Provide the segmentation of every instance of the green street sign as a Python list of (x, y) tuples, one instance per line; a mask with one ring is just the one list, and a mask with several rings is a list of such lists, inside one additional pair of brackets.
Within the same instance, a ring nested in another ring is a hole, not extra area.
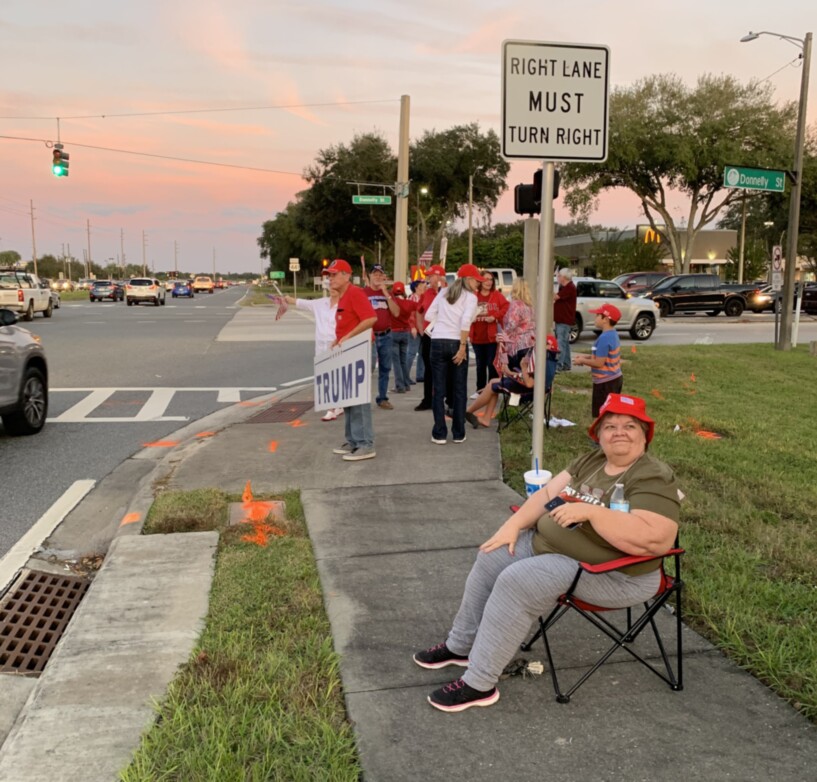
[(723, 185), (727, 188), (765, 191), (772, 192), (784, 192), (786, 175), (784, 171), (740, 167), (736, 166), (726, 166), (724, 170)]
[(281, 271), (269, 271), (269, 279), (285, 279), (285, 272)]
[(392, 202), (392, 197), (383, 195), (356, 195), (352, 197), (352, 203), (356, 205), (390, 205)]

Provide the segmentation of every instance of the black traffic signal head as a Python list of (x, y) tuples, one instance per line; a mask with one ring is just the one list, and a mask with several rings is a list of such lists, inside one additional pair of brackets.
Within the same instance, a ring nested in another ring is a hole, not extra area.
[[(539, 214), (541, 210), (542, 170), (540, 169), (534, 173), (534, 180), (533, 184), (521, 184), (516, 186), (514, 192), (515, 197), (514, 202), (514, 211), (518, 214)], [(560, 182), (560, 174), (558, 170), (554, 170), (554, 183), (553, 196), (554, 200), (558, 198)]]
[(67, 177), (69, 174), (69, 154), (64, 151), (61, 144), (55, 144), (53, 149), (52, 164), (52, 173), (58, 177)]

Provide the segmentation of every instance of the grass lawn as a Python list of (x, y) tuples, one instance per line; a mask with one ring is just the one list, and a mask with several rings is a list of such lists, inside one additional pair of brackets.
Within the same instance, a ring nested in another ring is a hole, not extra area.
[(360, 774), (352, 731), (346, 719), (338, 665), (325, 612), (311, 545), (307, 536), (298, 493), (285, 494), (287, 519), (276, 524), (285, 534), (271, 536), (266, 547), (241, 540), (253, 528), (246, 524), (224, 531), (228, 501), (238, 501), (215, 489), (186, 492), (168, 492), (158, 496), (148, 517), (146, 533), (216, 529), (222, 530), (206, 627), (189, 662), (180, 669), (158, 711), (157, 723), (147, 732), (133, 761), (120, 777), (124, 782), (217, 780), (223, 782), (282, 780), (357, 780)]
[[(624, 341), (624, 391), (647, 398), (648, 410), (658, 423), (651, 451), (674, 467), (687, 498), (682, 507), (681, 542), (687, 553), (684, 558), (686, 589), (685, 619), (738, 663), (790, 701), (813, 721), (817, 721), (817, 454), (814, 405), (817, 362), (805, 345), (784, 354), (764, 345), (652, 346)], [(552, 415), (576, 422), (579, 426), (546, 430), (542, 466), (556, 473), (588, 446), (586, 427), (591, 423), (588, 374), (567, 373), (556, 376)], [(530, 467), (530, 436), (520, 423), (502, 436), (503, 468), (511, 486), (523, 493), (522, 472)], [(718, 433), (720, 440), (699, 436), (699, 431)]]

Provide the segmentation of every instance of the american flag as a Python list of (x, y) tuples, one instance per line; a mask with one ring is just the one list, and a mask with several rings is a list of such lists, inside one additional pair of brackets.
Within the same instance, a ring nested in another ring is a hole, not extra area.
[(433, 252), (434, 246), (433, 241), (429, 246), (420, 256), (418, 260), (418, 265), (424, 268), (427, 267), (433, 263)]

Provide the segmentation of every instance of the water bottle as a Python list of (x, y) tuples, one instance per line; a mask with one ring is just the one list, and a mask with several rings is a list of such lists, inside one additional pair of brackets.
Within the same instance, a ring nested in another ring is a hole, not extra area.
[(629, 503), (626, 499), (624, 493), (624, 485), (621, 483), (616, 483), (612, 493), (609, 506), (611, 510), (615, 510), (625, 512), (629, 512)]

